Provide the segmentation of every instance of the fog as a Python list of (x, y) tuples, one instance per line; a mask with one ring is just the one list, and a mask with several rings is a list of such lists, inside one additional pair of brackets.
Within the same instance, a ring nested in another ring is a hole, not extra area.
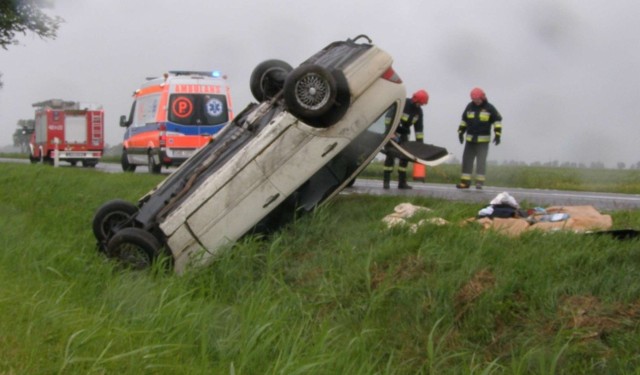
[(365, 34), (394, 57), (394, 67), (405, 83), (409, 94), (422, 87), (430, 93), (430, 101), (425, 110), (425, 142), (446, 147), (460, 159), (462, 148), (455, 134), (472, 87), (482, 87), (503, 116), (502, 145), (491, 147), (489, 159), (499, 161), (546, 162), (553, 161), (586, 163), (603, 162), (610, 167), (621, 161), (628, 165), (640, 162), (638, 121), (640, 114), (640, 2), (629, 0), (604, 1), (552, 0), (491, 1), (459, 0), (454, 2), (415, 0), (393, 2), (374, 0), (284, 0), (280, 2), (168, 0), (55, 0), (55, 7), (48, 12), (65, 19), (55, 40), (43, 40), (31, 35), (20, 37), (20, 45), (0, 51), (0, 70), (4, 86), (0, 91), (0, 146), (9, 145), (18, 120), (33, 118), (32, 103), (53, 98), (101, 104), (105, 108), (106, 140), (111, 146), (121, 142), (123, 131), (118, 125), (118, 117), (129, 112), (133, 92), (148, 76), (158, 76), (169, 70), (219, 70), (229, 78), (236, 114), (253, 100), (248, 85), (252, 69), (264, 59), (279, 58), (294, 66), (333, 41)]

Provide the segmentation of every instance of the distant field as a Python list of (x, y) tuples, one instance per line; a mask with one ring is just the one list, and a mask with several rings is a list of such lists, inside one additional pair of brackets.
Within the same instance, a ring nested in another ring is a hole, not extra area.
[[(159, 264), (147, 272), (126, 271), (97, 253), (90, 225), (95, 210), (107, 200), (118, 198), (135, 201), (166, 177), (146, 174), (108, 174), (84, 168), (63, 168), (5, 163), (0, 168), (0, 374), (485, 374), (636, 374), (640, 366), (640, 282), (640, 241), (619, 241), (610, 237), (568, 233), (528, 233), (518, 238), (507, 237), (463, 221), (477, 214), (477, 205), (417, 197), (410, 202), (433, 209), (414, 219), (444, 218), (450, 224), (421, 226), (413, 233), (406, 227), (387, 229), (381, 219), (407, 198), (343, 195), (313, 214), (300, 219), (268, 238), (247, 237), (225, 252), (209, 267), (178, 277)], [(614, 228), (640, 228), (640, 211), (612, 211)]]

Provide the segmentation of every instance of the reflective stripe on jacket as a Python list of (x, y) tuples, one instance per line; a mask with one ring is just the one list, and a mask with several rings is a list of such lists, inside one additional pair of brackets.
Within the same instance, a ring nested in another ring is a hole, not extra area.
[(469, 142), (482, 143), (491, 141), (491, 131), (492, 125), (496, 135), (501, 136), (502, 127), (501, 123), (502, 117), (495, 107), (486, 100), (482, 104), (478, 105), (472, 102), (467, 105), (462, 115), (462, 120), (458, 129), (458, 133), (466, 133), (466, 140)]

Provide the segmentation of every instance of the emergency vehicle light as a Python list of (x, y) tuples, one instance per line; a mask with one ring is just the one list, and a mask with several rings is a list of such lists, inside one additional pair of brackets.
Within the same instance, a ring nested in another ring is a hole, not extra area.
[(217, 78), (221, 77), (221, 75), (220, 71), (215, 70), (217, 71), (169, 71), (169, 73), (176, 76), (188, 75), (192, 75), (211, 76)]

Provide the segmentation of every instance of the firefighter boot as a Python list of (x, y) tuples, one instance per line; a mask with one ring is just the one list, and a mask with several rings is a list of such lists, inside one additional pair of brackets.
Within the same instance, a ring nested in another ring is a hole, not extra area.
[(407, 184), (407, 173), (403, 171), (398, 173), (399, 177), (398, 189), (412, 189), (412, 187), (411, 186)]
[(470, 181), (468, 180), (461, 180), (461, 182), (456, 185), (456, 188), (459, 189), (469, 189), (470, 185)]
[(391, 172), (389, 171), (384, 171), (383, 176), (383, 189), (389, 189), (390, 187)]

